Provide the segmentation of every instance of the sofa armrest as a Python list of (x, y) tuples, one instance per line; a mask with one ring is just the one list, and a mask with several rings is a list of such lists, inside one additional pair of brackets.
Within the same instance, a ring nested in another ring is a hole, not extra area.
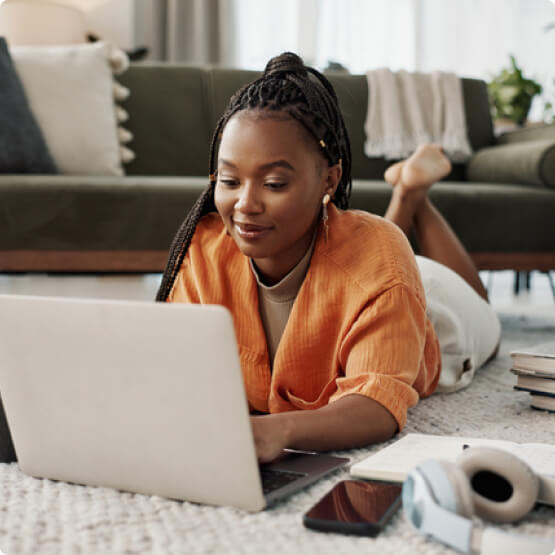
[(555, 124), (551, 124), (535, 125), (530, 127), (526, 127), (506, 132), (497, 137), (496, 142), (497, 145), (520, 143), (530, 141), (548, 140), (555, 141)]
[(495, 182), (545, 186), (555, 189), (555, 139), (519, 142), (484, 148), (475, 153), (468, 162), (467, 169), (467, 177), (469, 181), (478, 182)]

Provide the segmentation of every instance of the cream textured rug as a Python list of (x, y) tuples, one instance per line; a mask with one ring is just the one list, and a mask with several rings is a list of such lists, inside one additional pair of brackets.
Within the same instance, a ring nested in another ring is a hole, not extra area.
[[(253, 515), (230, 508), (215, 508), (120, 492), (104, 488), (94, 488), (32, 478), (21, 473), (16, 464), (0, 464), (0, 549), (7, 554), (128, 554), (241, 553), (264, 554), (329, 553), (350, 555), (354, 553), (455, 553), (417, 535), (399, 512), (381, 535), (375, 539), (353, 537), (309, 531), (302, 526), (302, 514), (337, 482), (348, 477), (348, 470), (340, 471), (268, 510)], [(555, 415), (529, 409), (527, 394), (513, 391), (514, 376), (508, 372), (510, 350), (552, 339), (555, 335), (555, 309), (552, 318), (501, 312), (503, 340), (499, 357), (477, 373), (474, 381), (467, 389), (457, 393), (431, 396), (410, 411), (405, 433), (412, 432), (497, 438), (518, 441), (541, 441), (555, 443)], [(507, 529), (555, 537), (555, 508), (541, 507), (535, 509), (524, 522)], [(345, 453), (355, 462), (378, 450), (381, 445)]]

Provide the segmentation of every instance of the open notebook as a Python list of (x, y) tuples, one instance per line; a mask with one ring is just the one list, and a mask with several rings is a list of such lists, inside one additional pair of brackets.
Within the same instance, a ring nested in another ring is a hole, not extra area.
[(351, 466), (350, 473), (353, 477), (398, 482), (402, 482), (413, 467), (430, 458), (441, 459), (454, 462), (465, 447), (480, 446), (494, 447), (507, 450), (526, 461), (535, 472), (540, 475), (540, 488), (539, 501), (550, 504), (555, 506), (555, 445), (543, 443), (527, 443), (523, 444), (502, 440), (467, 437), (442, 436), (412, 433), (405, 436), (387, 447)]

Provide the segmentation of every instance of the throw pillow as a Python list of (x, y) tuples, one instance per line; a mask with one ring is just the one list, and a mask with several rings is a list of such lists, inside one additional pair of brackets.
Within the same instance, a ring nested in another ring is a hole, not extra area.
[(555, 139), (545, 139), (543, 140), (527, 140), (519, 142), (505, 144), (484, 148), (476, 152), (467, 165), (467, 173), (469, 180), (477, 182), (482, 181), (486, 182), (517, 183), (527, 185), (545, 186), (555, 188)]
[(56, 168), (48, 150), (39, 126), (30, 109), (22, 86), (12, 62), (5, 39), (0, 36), (0, 173), (56, 173)]
[(127, 63), (125, 54), (104, 42), (57, 46), (35, 46), (15, 47), (11, 49), (12, 58), (27, 95), (32, 110), (43, 132), (47, 144), (60, 172), (66, 174), (91, 175), (123, 175), (122, 156), (130, 157), (128, 149), (120, 146), (118, 122), (121, 118), (117, 113), (114, 101), (115, 90), (112, 72), (125, 70)]

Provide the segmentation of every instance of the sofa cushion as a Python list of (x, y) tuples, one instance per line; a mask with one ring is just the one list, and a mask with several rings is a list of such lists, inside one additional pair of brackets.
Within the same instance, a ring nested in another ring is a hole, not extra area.
[(555, 143), (555, 123), (549, 124), (536, 124), (526, 127), (511, 130), (500, 135), (496, 140), (496, 144), (507, 144), (526, 141), (549, 140)]
[[(0, 176), (0, 230), (0, 251), (13, 249), (120, 250), (167, 250), (179, 226), (206, 185), (206, 178), (128, 176), (124, 177), (64, 176), (19, 176)], [(440, 182), (429, 191), (433, 202), (450, 223), (465, 246), (472, 252), (532, 252), (552, 251), (555, 234), (555, 195), (552, 189), (531, 186)], [(392, 187), (382, 181), (355, 180), (350, 206), (383, 215), (386, 210)]]
[(159, 250), (168, 249), (179, 225), (207, 184), (206, 178), (125, 176), (68, 176), (17, 175), (13, 176), (0, 176), (0, 249), (63, 250)]
[[(149, 62), (131, 65), (130, 69), (120, 78), (121, 82), (133, 91), (125, 106), (131, 115), (129, 126), (135, 137), (136, 160), (127, 166), (127, 173), (137, 175), (207, 175), (210, 140), (218, 120), (222, 116), (231, 96), (238, 88), (260, 76), (260, 72), (246, 70)], [(336, 73), (326, 75), (334, 86), (350, 137), (352, 148), (352, 179), (381, 179), (390, 163), (383, 158), (368, 158), (363, 152), (364, 130), (368, 98), (367, 76)], [(468, 137), (473, 149), (478, 150), (494, 143), (493, 127), (490, 115), (486, 83), (480, 80), (463, 78), (462, 83)], [(455, 164), (447, 180), (466, 181), (465, 165)], [(164, 133), (152, 133), (152, 129), (163, 129)], [(155, 94), (158, 101), (151, 100)]]
[(209, 149), (213, 128), (210, 123), (207, 107), (210, 101), (205, 79), (206, 70), (199, 67), (188, 67), (176, 64), (147, 63), (133, 64), (118, 80), (131, 90), (131, 96), (122, 104), (131, 116), (127, 126), (134, 136), (133, 146), (137, 157), (125, 168), (128, 175), (147, 175), (170, 176), (182, 175), (197, 176), (207, 176)]
[(555, 139), (542, 140), (528, 140), (521, 142), (509, 143), (483, 149), (475, 154), (469, 161), (467, 169), (468, 178), (472, 181), (494, 182), (501, 183), (506, 182), (513, 183), (545, 186), (555, 188)]
[[(113, 55), (112, 46), (106, 43), (98, 43), (48, 47), (42, 46), (25, 46), (11, 48), (11, 54), (17, 71), (25, 89), (31, 107), (43, 132), (46, 142), (60, 172), (66, 174), (87, 175), (123, 175), (118, 131), (118, 119), (114, 102), (114, 85), (111, 62)], [(125, 119), (125, 114), (121, 113), (121, 119)]]
[[(431, 188), (429, 194), (434, 204), (446, 219), (469, 252), (489, 252), (500, 253), (523, 252), (533, 253), (544, 252), (553, 252), (553, 237), (555, 237), (555, 196), (554, 191), (545, 187), (534, 187), (506, 183), (500, 184), (494, 183), (446, 182), (441, 181)], [(356, 180), (353, 184), (351, 207), (366, 210), (383, 215), (388, 205), (391, 194), (391, 186), (381, 181)]]
[(29, 106), (25, 93), (10, 56), (5, 39), (0, 36), (0, 173), (56, 173), (56, 167), (46, 145), (42, 132)]

